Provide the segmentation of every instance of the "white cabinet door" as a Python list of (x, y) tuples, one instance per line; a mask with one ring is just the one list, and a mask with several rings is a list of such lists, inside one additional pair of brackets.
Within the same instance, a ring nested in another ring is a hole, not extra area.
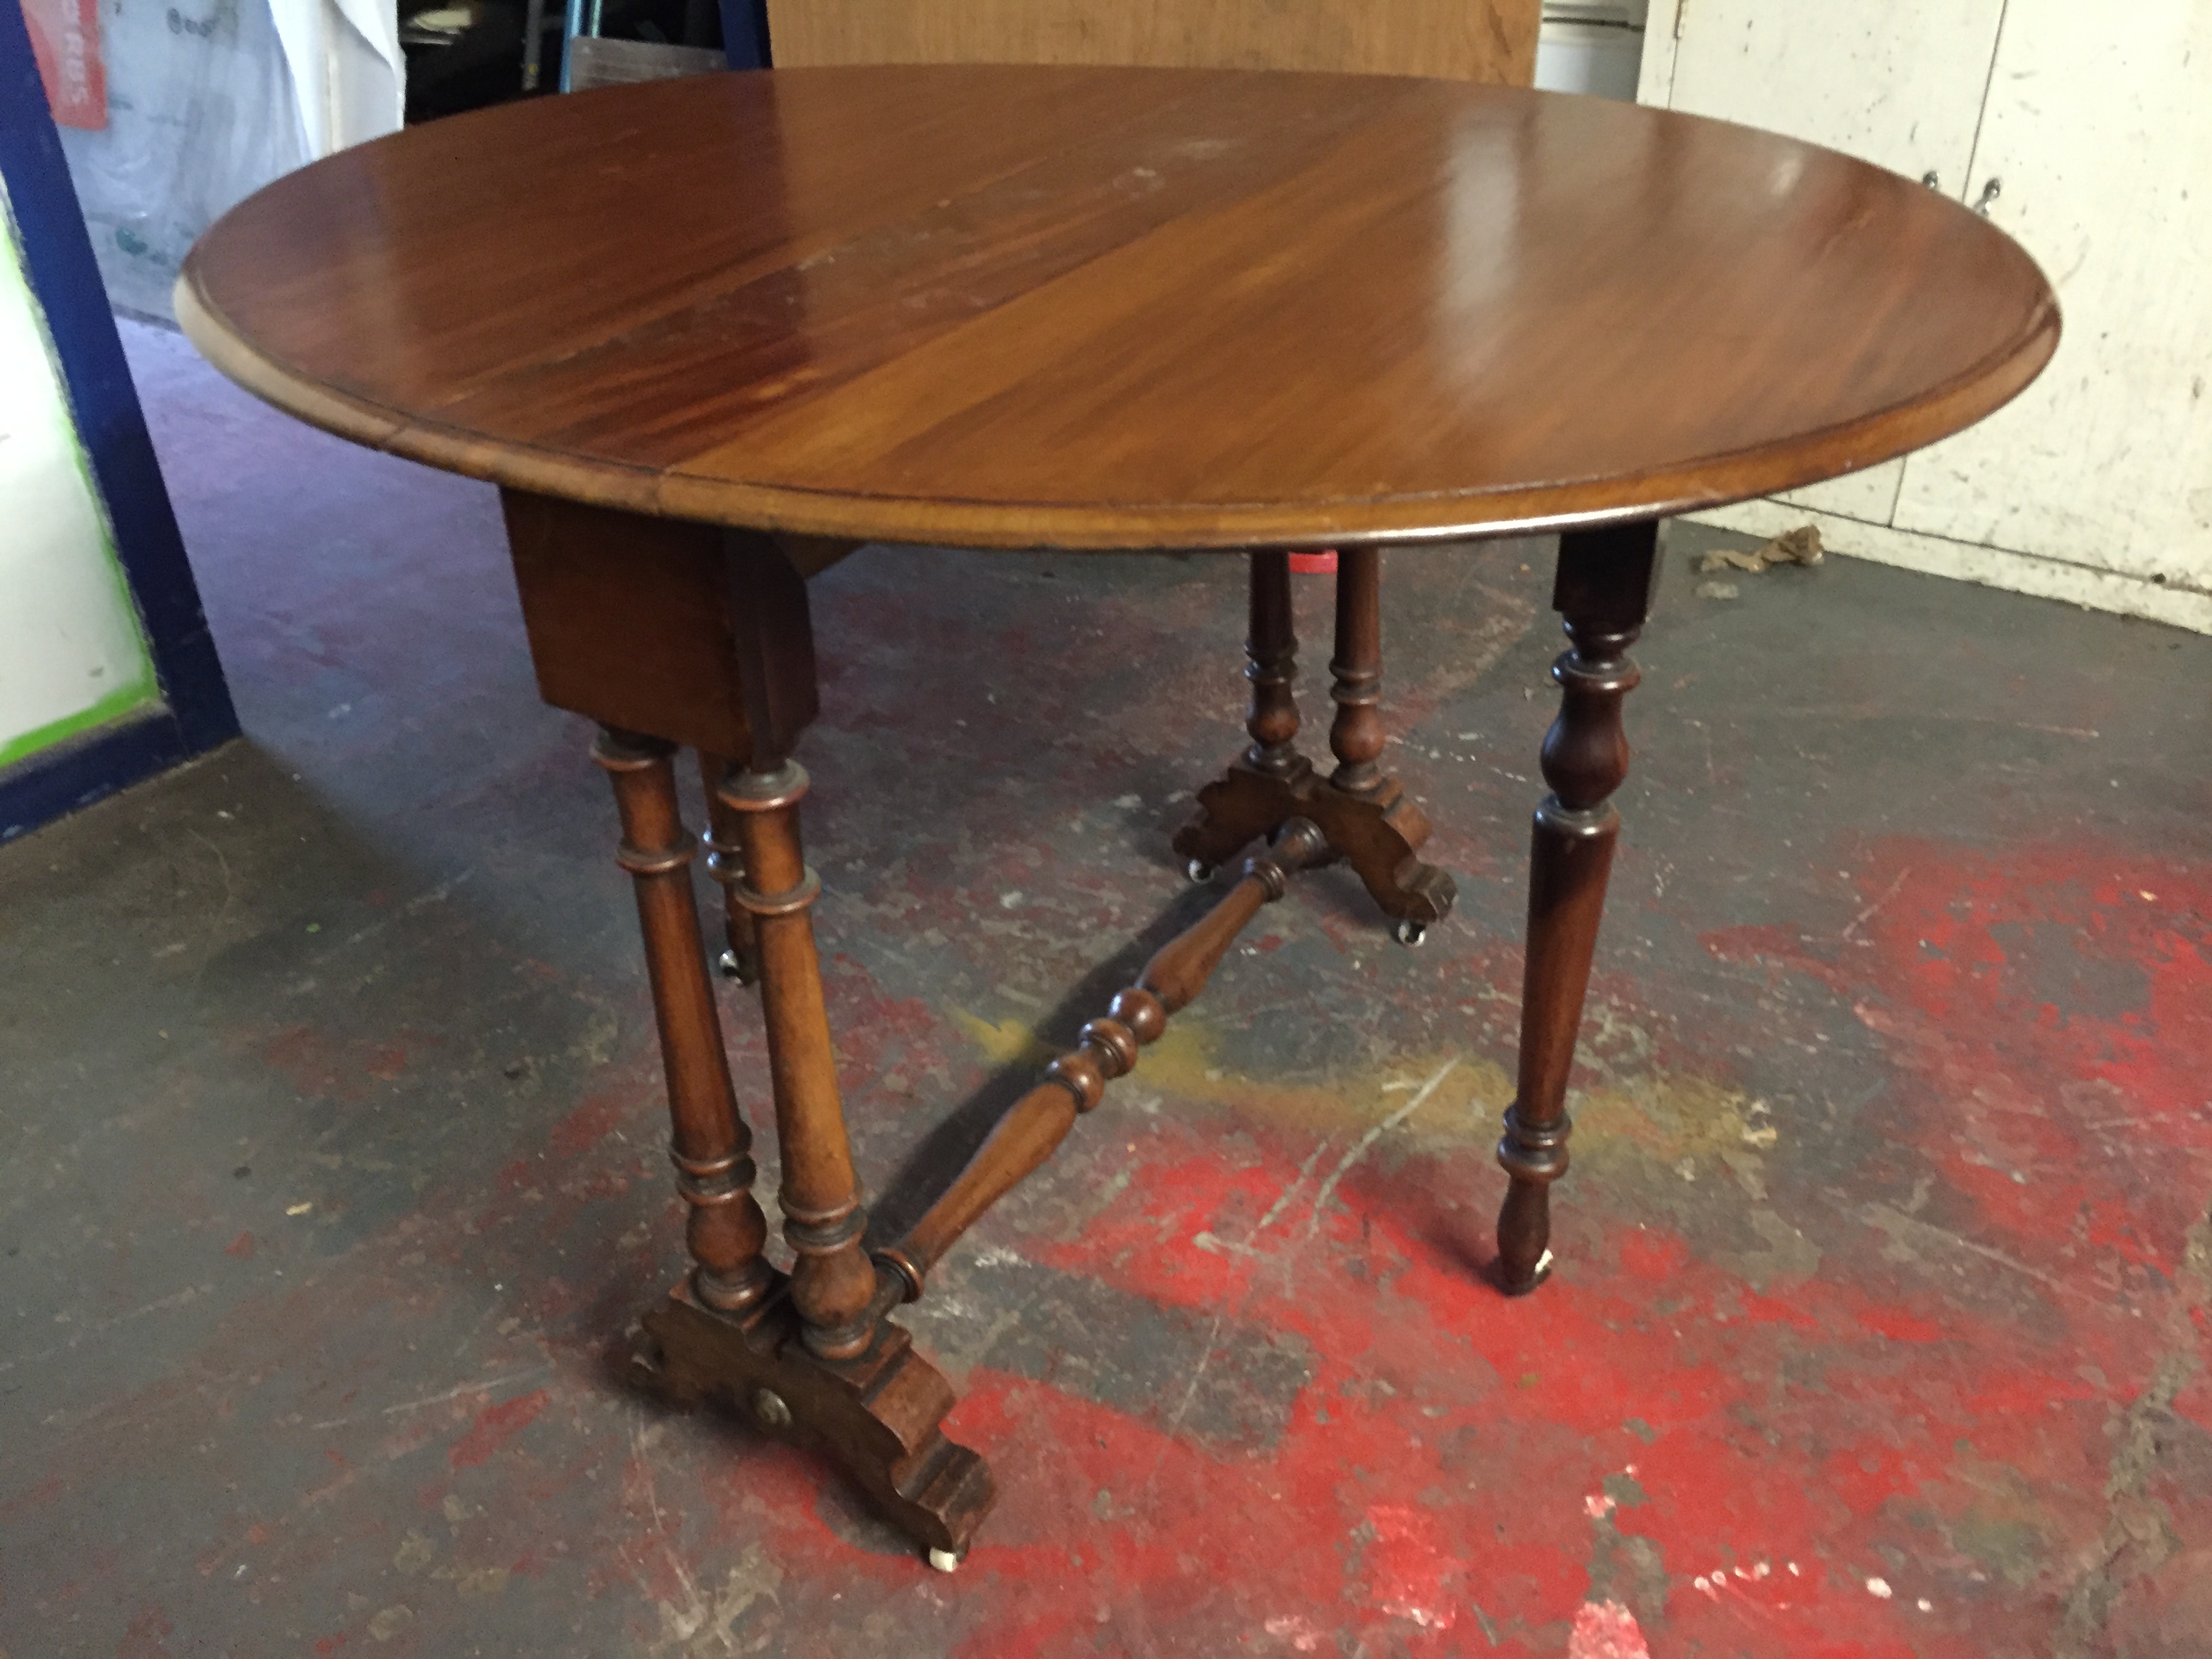
[(2035, 255), (2059, 291), (2064, 331), (2053, 364), (2017, 401), (1970, 431), (1909, 459), (1893, 522), (1900, 528), (2029, 553), (2203, 591), (2212, 590), (2212, 0), (2140, 0), (2123, 9), (2084, 5), (2078, 0), (2009, 0), (1969, 189), (1976, 197), (1991, 178), (2001, 185), (1990, 216)]
[[(1758, 127), (1834, 148), (1917, 179), (1934, 172), (1945, 192), (1962, 198), (2005, 0), (1827, 0), (1826, 3), (1778, 3), (1776, 0), (1656, 0), (1648, 27), (1643, 101)], [(1904, 464), (1893, 462), (1782, 497), (1799, 505), (1882, 524), (1890, 522)]]
[(1663, 0), (1653, 7), (1647, 34), (1673, 40), (1667, 106), (1748, 125), (1834, 148), (1913, 178), (1935, 171), (1947, 192), (1960, 195), (2006, 0), (1826, 0), (1826, 3), (1778, 3), (1778, 0)]

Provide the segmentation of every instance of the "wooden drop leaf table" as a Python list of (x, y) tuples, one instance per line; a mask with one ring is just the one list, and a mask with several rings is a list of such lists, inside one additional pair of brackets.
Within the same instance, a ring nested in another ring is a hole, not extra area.
[[(176, 293), (185, 329), (216, 367), (283, 410), (350, 440), (498, 484), (542, 695), (598, 722), (645, 939), (694, 1269), (647, 1320), (651, 1371), (675, 1398), (732, 1400), (764, 1431), (820, 1448), (941, 1566), (957, 1563), (994, 1496), (988, 1466), (939, 1431), (954, 1394), (892, 1317), (967, 1227), (1044, 1159), (1207, 981), (1242, 927), (1303, 869), (1343, 860), (1407, 941), (1449, 910), (1452, 882), (1418, 856), (1429, 827), (1400, 781), (1382, 772), (1378, 550), (1395, 544), (1557, 532), (1562, 707), (1540, 751), (1549, 792), (1535, 809), (1517, 1094), (1504, 1116), (1498, 1274), (1505, 1291), (1532, 1290), (1548, 1268), (1548, 1191), (1569, 1162), (1565, 1092), (1629, 762), (1620, 711), (1657, 572), (1658, 520), (1865, 468), (1960, 429), (2018, 393), (2051, 356), (2060, 324), (2050, 286), (2014, 242), (1936, 191), (1827, 151), (1745, 129), (1613, 102), (1419, 79), (1231, 71), (912, 65), (730, 74), (531, 101), (407, 131), (294, 173), (227, 214), (190, 255)], [(1249, 851), (1220, 902), (1110, 1000), (902, 1238), (871, 1237), (850, 1153), (809, 913), (820, 885), (801, 854), (798, 741), (818, 708), (805, 579), (865, 541), (1024, 549), (1237, 550), (1250, 560), (1249, 743), (1174, 842), (1200, 877)], [(709, 783), (708, 869), (726, 896), (728, 972), (757, 986), (766, 1029), (792, 1271), (774, 1269), (700, 934), (673, 765), (694, 750)], [(1328, 771), (1299, 750), (1287, 555), (1340, 548)]]

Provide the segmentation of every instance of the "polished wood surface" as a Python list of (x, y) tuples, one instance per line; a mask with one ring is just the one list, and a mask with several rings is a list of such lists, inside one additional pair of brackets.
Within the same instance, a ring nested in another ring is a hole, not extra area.
[[(973, 1451), (947, 1440), (939, 1425), (957, 1396), (889, 1315), (909, 1280), (871, 1261), (863, 1244), (867, 1223), (850, 1154), (810, 915), (820, 882), (804, 862), (798, 818), (806, 775), (787, 757), (819, 707), (805, 575), (848, 550), (845, 544), (646, 518), (507, 490), (508, 531), (533, 656), (546, 696), (603, 723), (592, 755), (611, 779), (623, 834), (617, 859), (633, 878), (665, 1067), (678, 1191), (690, 1207), (690, 1270), (663, 1305), (647, 1313), (633, 1376), (678, 1401), (717, 1397), (738, 1406), (762, 1431), (833, 1458), (873, 1504), (945, 1565), (957, 1563), (995, 1498), (989, 1469)], [(699, 755), (709, 799), (711, 874), (724, 890), (727, 972), (759, 988), (777, 1121), (785, 1235), (796, 1259), (789, 1274), (769, 1262), (749, 1127), (736, 1106), (690, 876), (697, 843), (682, 823), (673, 769), (679, 740), (719, 732), (732, 746)], [(644, 717), (645, 730), (613, 726), (613, 710)]]
[(532, 101), (432, 125), (344, 152), (285, 178), (224, 216), (187, 259), (177, 300), (185, 330), (218, 366), (284, 409), (350, 437), (445, 468), (628, 511), (854, 538), (1074, 547), (1299, 545), (1600, 523), (1765, 494), (1874, 463), (1955, 431), (2018, 392), (2054, 347), (2058, 313), (2043, 276), (2002, 234), (1934, 191), (1794, 141), (1634, 106), (1431, 80), (1188, 70), (890, 66), (714, 76)]
[(1301, 724), (1295, 693), (1297, 643), (1287, 552), (1278, 550), (1258, 550), (1249, 556), (1246, 678), (1250, 686), (1246, 726), (1252, 741), (1243, 757), (1249, 767), (1278, 776), (1287, 776), (1300, 765), (1296, 743)]
[(732, 615), (721, 556), (725, 532), (715, 526), (641, 517), (509, 490), (501, 493), (507, 538), (540, 696), (546, 702), (608, 726), (731, 757), (749, 755), (752, 742), (735, 641), (740, 620)]
[(726, 977), (746, 986), (759, 983), (759, 952), (757, 932), (751, 912), (744, 908), (741, 890), (746, 886), (740, 828), (742, 817), (720, 799), (719, 791), (722, 780), (737, 763), (731, 757), (702, 750), (698, 757), (701, 777), (708, 804), (708, 824), (705, 838), (707, 873), (723, 892), (724, 948), (716, 959), (718, 969)]
[(1527, 85), (1532, 77), (1541, 0), (768, 0), (775, 59), (781, 68), (864, 63), (988, 63), (1309, 70), (1437, 76), (1515, 85)]
[(975, 1529), (996, 1502), (996, 1488), (989, 1467), (973, 1450), (948, 1440), (940, 1425), (958, 1398), (945, 1377), (914, 1349), (909, 1334), (892, 1320), (881, 1321), (871, 1345), (854, 1359), (826, 1364), (810, 1352), (788, 1294), (775, 1294), (757, 1310), (733, 1316), (707, 1309), (686, 1286), (678, 1285), (663, 1304), (642, 1316), (647, 1340), (632, 1359), (635, 1379), (677, 1405), (720, 1399), (741, 1410), (760, 1432), (823, 1455), (841, 1467), (881, 1514), (923, 1547), (933, 1565), (950, 1569), (966, 1556)]

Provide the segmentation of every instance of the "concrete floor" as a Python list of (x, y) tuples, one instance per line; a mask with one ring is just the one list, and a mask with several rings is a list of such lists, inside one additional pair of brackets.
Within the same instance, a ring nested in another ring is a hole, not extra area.
[[(7, 1655), (848, 1656), (1547, 1655), (2196, 1658), (2212, 1650), (2212, 640), (1847, 561), (1735, 579), (1740, 599), (1699, 598), (1680, 531), (1629, 712), (1638, 757), (1588, 1022), (1554, 1282), (1510, 1304), (1483, 1281), (1516, 1019), (1522, 853), (1555, 643), (1540, 546), (1394, 555), (1387, 586), (1393, 759), (1427, 801), (1462, 905), (1418, 952), (1391, 945), (1346, 876), (1326, 874), (1268, 913), (1208, 994), (1038, 1178), (975, 1230), (912, 1323), (966, 1395), (947, 1427), (992, 1458), (1005, 1497), (959, 1575), (933, 1575), (799, 1456), (624, 1391), (625, 1328), (680, 1267), (651, 1021), (607, 798), (580, 725), (536, 702), (489, 490), (343, 447), (258, 408), (166, 335), (133, 331), (131, 348), (250, 738), (207, 761), (0, 850), (0, 1647)], [(804, 746), (831, 1006), (864, 1171), (896, 1212), (957, 1112), (999, 1101), (1197, 905), (1165, 850), (1187, 797), (1237, 745), (1240, 573), (1234, 562), (866, 551), (817, 584), (825, 718)], [(747, 1109), (766, 1119), (758, 1018), (735, 989), (726, 1008)], [(1325, 641), (1325, 582), (1301, 579), (1308, 639)]]

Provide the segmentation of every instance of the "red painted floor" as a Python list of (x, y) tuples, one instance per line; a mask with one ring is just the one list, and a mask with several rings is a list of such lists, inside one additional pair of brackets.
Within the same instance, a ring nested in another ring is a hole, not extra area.
[[(1540, 545), (1393, 556), (1386, 617), (1393, 762), (1425, 798), (1462, 909), (1417, 952), (1392, 945), (1349, 879), (1327, 873), (1266, 914), (1210, 990), (1048, 1166), (955, 1252), (911, 1323), (966, 1395), (947, 1428), (991, 1459), (1004, 1497), (959, 1573), (934, 1575), (811, 1463), (715, 1417), (670, 1414), (622, 1382), (629, 1322), (678, 1268), (651, 1024), (604, 791), (577, 724), (536, 705), (487, 492), (337, 446), (247, 404), (167, 336), (132, 339), (250, 743), (0, 851), (0, 1650), (9, 1655), (1344, 1656), (2202, 1658), (2212, 1644), (2212, 641), (1844, 561), (1744, 579), (1729, 603), (1671, 568), (1630, 711), (1637, 768), (1577, 1079), (1574, 1170), (1558, 1191), (1559, 1271), (1536, 1296), (1508, 1303), (1485, 1279), (1516, 1011), (1521, 862), (1553, 648)], [(1165, 848), (1188, 795), (1237, 744), (1239, 574), (1231, 563), (868, 551), (817, 584), (825, 719), (804, 747), (833, 1018), (863, 1166), (891, 1218), (1196, 905)], [(766, 1118), (757, 1014), (734, 988), (725, 1010), (748, 1110)], [(1322, 706), (1325, 579), (1301, 579), (1309, 711)]]

